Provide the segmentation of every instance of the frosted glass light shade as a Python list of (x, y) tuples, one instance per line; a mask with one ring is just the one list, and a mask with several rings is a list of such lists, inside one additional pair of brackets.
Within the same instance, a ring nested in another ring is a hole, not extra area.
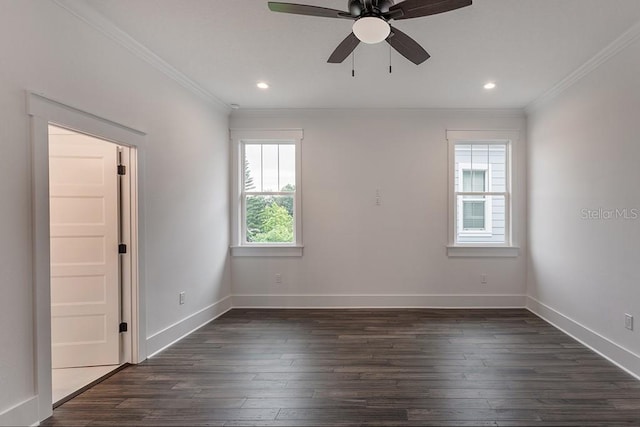
[(353, 32), (361, 42), (369, 44), (375, 44), (383, 41), (390, 35), (390, 26), (385, 20), (375, 17), (364, 17), (356, 21), (353, 26)]

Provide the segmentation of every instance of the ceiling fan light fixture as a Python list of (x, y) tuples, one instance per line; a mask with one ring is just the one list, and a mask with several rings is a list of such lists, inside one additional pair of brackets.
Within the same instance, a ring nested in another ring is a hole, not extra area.
[(383, 19), (376, 17), (363, 17), (356, 21), (353, 26), (353, 32), (360, 41), (367, 44), (375, 44), (386, 40), (390, 33), (391, 29), (389, 24)]

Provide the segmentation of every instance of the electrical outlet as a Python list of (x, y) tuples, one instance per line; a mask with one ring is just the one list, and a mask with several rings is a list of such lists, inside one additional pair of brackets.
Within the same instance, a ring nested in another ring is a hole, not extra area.
[(185, 304), (185, 292), (180, 292), (179, 295), (179, 304), (181, 305)]
[(629, 330), (633, 330), (633, 316), (629, 314), (625, 314), (625, 328)]
[(278, 273), (276, 273), (275, 276), (275, 283), (280, 284), (282, 283), (282, 274)]
[(483, 284), (487, 284), (488, 282), (487, 276), (486, 274), (482, 274), (481, 277), (481, 283)]

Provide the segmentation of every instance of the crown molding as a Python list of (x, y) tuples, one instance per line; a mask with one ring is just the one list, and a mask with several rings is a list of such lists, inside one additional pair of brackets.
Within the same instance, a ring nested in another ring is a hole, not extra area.
[(632, 44), (640, 38), (640, 22), (638, 22), (585, 63), (573, 72), (557, 83), (535, 100), (525, 107), (525, 111), (527, 115), (531, 114), (554, 99), (605, 63), (617, 54)]
[(230, 106), (225, 103), (186, 75), (169, 64), (149, 49), (140, 43), (101, 14), (86, 3), (77, 1), (67, 0), (51, 0), (56, 4), (101, 33), (122, 46), (132, 53), (188, 90), (211, 104), (218, 109), (229, 114), (231, 110)]
[(339, 107), (335, 108), (250, 108), (233, 110), (231, 114), (231, 118), (262, 118), (295, 117), (342, 116), (346, 114), (368, 116), (374, 113), (385, 114), (390, 116), (395, 115), (405, 116), (410, 115), (421, 116), (425, 115), (436, 116), (461, 116), (484, 117), (525, 118), (525, 111), (520, 108), (505, 108), (501, 109), (493, 108), (342, 108)]

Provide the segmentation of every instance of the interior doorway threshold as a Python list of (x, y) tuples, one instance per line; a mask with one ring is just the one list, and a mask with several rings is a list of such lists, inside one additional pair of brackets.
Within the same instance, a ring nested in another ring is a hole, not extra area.
[(108, 378), (118, 372), (130, 365), (126, 363), (122, 365), (114, 365), (90, 367), (55, 369), (52, 370), (53, 395), (53, 409), (58, 407)]

